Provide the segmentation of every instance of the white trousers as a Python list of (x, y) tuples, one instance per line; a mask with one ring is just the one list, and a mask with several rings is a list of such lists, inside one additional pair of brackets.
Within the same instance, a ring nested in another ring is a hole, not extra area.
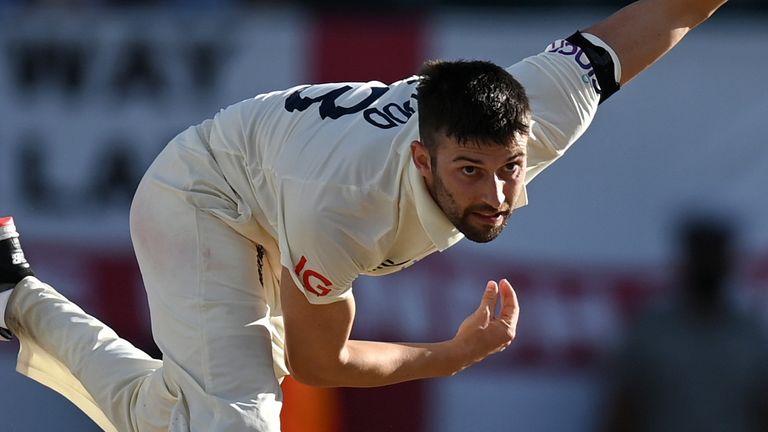
[(140, 184), (131, 211), (131, 234), (148, 297), (154, 339), (163, 353), (163, 361), (154, 360), (117, 336), (114, 332), (35, 278), (27, 278), (15, 289), (10, 301), (9, 326), (22, 343), (17, 370), (66, 396), (106, 430), (129, 431), (280, 431), (279, 414), (283, 402), (279, 382), (286, 373), (283, 357), (283, 334), (277, 290), (280, 265), (275, 242), (245, 218), (227, 217), (238, 210), (230, 206), (213, 209), (199, 208), (200, 192), (207, 199), (222, 200), (214, 189), (220, 185), (214, 176), (203, 184), (183, 183), (175, 179), (206, 179), (209, 172), (190, 174), (189, 153), (180, 137), (162, 152)]

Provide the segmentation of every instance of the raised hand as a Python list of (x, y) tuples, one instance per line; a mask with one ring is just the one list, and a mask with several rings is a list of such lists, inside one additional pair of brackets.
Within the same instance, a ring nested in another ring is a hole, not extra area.
[[(511, 344), (516, 335), (516, 330), (519, 314), (519, 307), (516, 295), (511, 285), (506, 279), (502, 279), (499, 283), (489, 280), (478, 308), (463, 321), (451, 342), (464, 361), (464, 368), (482, 360), (492, 354), (502, 351)], [(498, 315), (496, 311), (500, 302)]]

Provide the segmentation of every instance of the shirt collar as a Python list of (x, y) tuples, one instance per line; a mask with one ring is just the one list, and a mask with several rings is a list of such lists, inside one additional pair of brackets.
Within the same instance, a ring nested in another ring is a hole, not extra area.
[(423, 178), (415, 165), (409, 152), (407, 159), (407, 175), (412, 190), (412, 194), (418, 217), (427, 235), (439, 251), (443, 251), (456, 243), (464, 237), (462, 233), (457, 230), (434, 200), (428, 190)]

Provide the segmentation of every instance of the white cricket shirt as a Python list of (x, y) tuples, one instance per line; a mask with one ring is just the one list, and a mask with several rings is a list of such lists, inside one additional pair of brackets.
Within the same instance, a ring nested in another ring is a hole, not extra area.
[[(271, 255), (279, 253), (281, 264), (293, 270), (294, 280), (311, 303), (327, 303), (350, 297), (352, 281), (360, 274), (384, 274), (396, 271), (435, 251), (449, 247), (462, 238), (434, 202), (410, 159), (409, 144), (418, 137), (414, 77), (387, 86), (378, 82), (303, 86), (263, 95), (228, 107), (214, 118), (183, 132), (172, 142), (180, 160), (172, 170), (157, 170), (151, 174), (158, 184), (184, 191), (185, 199), (195, 208), (212, 213), (255, 242), (264, 242)], [(596, 112), (599, 96), (591, 65), (579, 49), (564, 41), (556, 41), (543, 53), (524, 60), (507, 69), (526, 88), (534, 115), (528, 146), (528, 182), (560, 156), (585, 130)], [(117, 430), (74, 375), (44, 349), (22, 334), (18, 370), (65, 395), (106, 430)], [(264, 295), (270, 307), (268, 327), (271, 333), (276, 377), (289, 373), (284, 363), (282, 320), (277, 289), (269, 283)], [(617, 81), (621, 75), (617, 57), (608, 48), (615, 60)], [(279, 265), (269, 261), (270, 271), (279, 271)]]
[[(378, 82), (307, 85), (264, 94), (228, 107), (196, 128), (214, 159), (208, 163), (225, 179), (202, 191), (197, 205), (231, 221), (255, 220), (278, 244), (281, 264), (291, 270), (295, 281), (311, 303), (329, 303), (351, 296), (351, 286), (357, 275), (381, 275), (404, 269), (432, 252), (445, 250), (464, 236), (452, 225), (432, 199), (411, 159), (410, 143), (419, 138), (416, 95), (417, 76), (388, 85)], [(533, 115), (528, 150), (527, 183), (559, 157), (586, 129), (598, 108), (599, 90), (591, 65), (580, 49), (561, 39), (542, 52), (506, 69), (524, 86), (530, 100)], [(517, 206), (528, 203), (524, 192)]]

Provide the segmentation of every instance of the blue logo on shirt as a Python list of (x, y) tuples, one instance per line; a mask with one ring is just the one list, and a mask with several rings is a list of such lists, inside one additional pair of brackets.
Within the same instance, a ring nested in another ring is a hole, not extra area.
[(573, 57), (575, 61), (584, 72), (581, 77), (582, 81), (586, 84), (590, 84), (599, 96), (602, 92), (590, 61), (585, 52), (579, 47), (566, 40), (559, 40), (550, 44), (545, 51), (548, 52), (552, 52)]

